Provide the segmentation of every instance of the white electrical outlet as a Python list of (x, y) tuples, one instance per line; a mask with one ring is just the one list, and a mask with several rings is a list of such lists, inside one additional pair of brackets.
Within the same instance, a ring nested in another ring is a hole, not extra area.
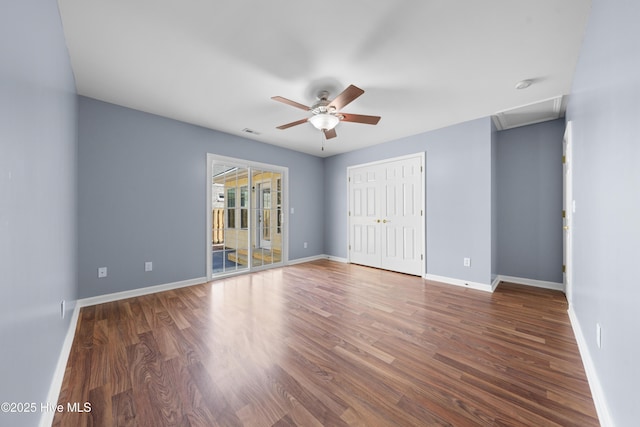
[(98, 278), (103, 278), (107, 277), (107, 267), (102, 267), (98, 268)]
[(303, 247), (306, 249), (308, 246), (308, 242), (304, 242)]
[(596, 325), (596, 340), (597, 346), (598, 348), (602, 348), (602, 329), (600, 324), (598, 322)]
[(151, 262), (145, 262), (144, 266), (145, 272), (149, 272), (153, 270), (153, 263)]
[(471, 263), (471, 262), (470, 258), (465, 258), (464, 257), (463, 262), (464, 267), (470, 267)]

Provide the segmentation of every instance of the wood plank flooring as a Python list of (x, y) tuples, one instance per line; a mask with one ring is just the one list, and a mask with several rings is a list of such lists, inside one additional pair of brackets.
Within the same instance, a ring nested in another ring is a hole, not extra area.
[(53, 426), (479, 426), (599, 426), (576, 342), (567, 316), (567, 303), (563, 293), (503, 283), (493, 294), (427, 281), (417, 277), (328, 261), (318, 261), (218, 280), (206, 284), (82, 308), (58, 403), (91, 402), (91, 413), (56, 413)]

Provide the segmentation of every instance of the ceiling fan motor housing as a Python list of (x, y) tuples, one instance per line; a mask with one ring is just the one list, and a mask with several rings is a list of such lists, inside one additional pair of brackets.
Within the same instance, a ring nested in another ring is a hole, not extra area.
[(343, 114), (338, 111), (364, 93), (365, 91), (351, 84), (330, 102), (328, 98), (331, 93), (327, 90), (320, 90), (317, 95), (318, 101), (310, 107), (280, 96), (274, 96), (272, 99), (306, 111), (311, 111), (313, 115), (310, 117), (276, 127), (279, 129), (287, 129), (309, 121), (313, 126), (324, 132), (326, 139), (337, 137), (334, 127), (341, 121), (370, 124), (375, 125), (380, 120), (380, 116), (371, 116), (356, 114)]
[(336, 110), (335, 106), (330, 106), (330, 102), (327, 98), (329, 93), (327, 91), (323, 91), (319, 93), (318, 98), (319, 99), (311, 108), (312, 114), (327, 114), (325, 113), (334, 114)]

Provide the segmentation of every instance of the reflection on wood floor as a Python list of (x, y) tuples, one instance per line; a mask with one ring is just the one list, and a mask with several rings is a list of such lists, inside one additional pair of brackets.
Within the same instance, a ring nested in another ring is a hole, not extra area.
[(232, 277), (200, 285), (83, 308), (58, 402), (91, 402), (91, 413), (58, 413), (54, 426), (472, 426), (597, 426), (598, 422), (573, 332), (569, 323), (566, 299), (560, 292), (501, 283), (494, 294), (426, 281), (418, 277), (323, 260)]

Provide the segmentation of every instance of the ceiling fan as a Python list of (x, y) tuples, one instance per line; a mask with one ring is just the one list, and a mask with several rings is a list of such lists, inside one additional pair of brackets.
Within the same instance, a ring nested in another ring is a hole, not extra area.
[(281, 102), (306, 111), (310, 111), (314, 114), (310, 117), (276, 127), (282, 130), (304, 123), (308, 121), (316, 128), (323, 131), (326, 139), (330, 139), (337, 136), (335, 128), (340, 121), (360, 123), (375, 125), (380, 120), (380, 116), (375, 116), (344, 113), (340, 112), (341, 109), (363, 94), (365, 91), (353, 85), (351, 85), (330, 102), (328, 98), (329, 92), (325, 90), (319, 92), (317, 96), (318, 101), (310, 107), (304, 105), (280, 96), (274, 96), (271, 99)]

